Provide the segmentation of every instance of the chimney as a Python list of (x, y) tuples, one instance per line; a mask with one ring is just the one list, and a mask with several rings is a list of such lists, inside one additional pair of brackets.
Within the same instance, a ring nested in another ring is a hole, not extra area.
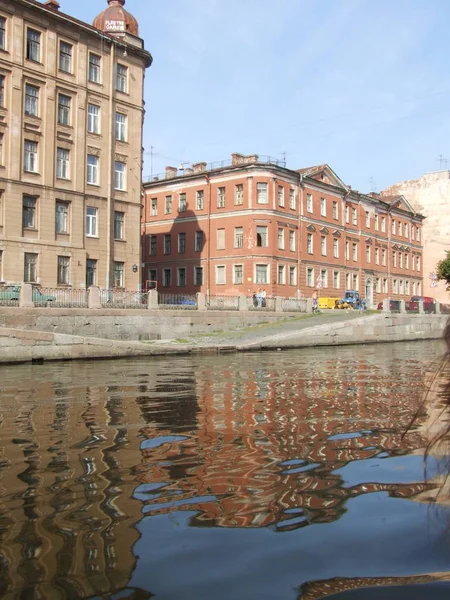
[(185, 171), (185, 175), (190, 175), (194, 173), (194, 169), (192, 168), (186, 168)]
[(234, 153), (231, 155), (232, 159), (232, 165), (233, 167), (241, 165), (244, 163), (244, 155), (243, 155), (239, 153)]
[(253, 155), (248, 155), (244, 157), (244, 161), (246, 165), (247, 164), (257, 163), (259, 159), (259, 156), (255, 154)]
[(43, 4), (48, 8), (56, 10), (59, 10), (60, 6), (59, 2), (56, 0), (48, 0)]
[(178, 171), (179, 170), (175, 167), (170, 166), (166, 166), (165, 171), (165, 178), (168, 179), (172, 178), (177, 177)]
[(206, 162), (202, 162), (191, 165), (193, 166), (193, 172), (196, 173), (204, 172), (206, 170), (207, 164)]

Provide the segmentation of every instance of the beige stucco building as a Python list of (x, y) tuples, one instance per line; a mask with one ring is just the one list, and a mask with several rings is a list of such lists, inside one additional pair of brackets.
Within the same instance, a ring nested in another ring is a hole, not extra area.
[(417, 180), (404, 181), (394, 185), (382, 193), (383, 195), (398, 194), (403, 194), (415, 210), (426, 217), (423, 224), (423, 257), (424, 295), (433, 297), (441, 303), (450, 303), (450, 294), (446, 290), (445, 282), (437, 282), (434, 277), (437, 263), (446, 257), (446, 252), (450, 250), (450, 174), (448, 170), (427, 173)]
[(56, 0), (43, 3), (32, 0), (0, 0), (0, 278), (3, 283), (35, 282), (47, 287), (68, 286), (79, 288), (94, 284), (107, 288), (114, 286), (135, 290), (139, 288), (141, 179), (144, 73), (153, 60), (139, 37), (137, 21), (123, 9), (124, 0), (108, 0), (109, 5), (91, 26), (62, 13)]

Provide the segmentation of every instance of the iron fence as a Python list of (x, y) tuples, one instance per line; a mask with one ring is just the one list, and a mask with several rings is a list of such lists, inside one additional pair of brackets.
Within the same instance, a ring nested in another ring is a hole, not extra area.
[(206, 303), (208, 310), (216, 310), (239, 311), (239, 296), (212, 295), (208, 295), (206, 301)]
[(259, 298), (255, 295), (247, 297), (247, 304), (248, 310), (253, 311), (258, 311), (275, 312), (275, 298), (271, 297)]
[(33, 303), (37, 306), (44, 306), (58, 308), (88, 308), (88, 291), (85, 289), (59, 288), (40, 288), (33, 288), (32, 295)]
[(143, 292), (119, 290), (100, 290), (100, 303), (103, 308), (135, 309), (146, 309), (148, 304), (148, 294)]
[(281, 302), (282, 312), (300, 312), (307, 313), (307, 299), (287, 298), (282, 298)]
[(161, 308), (171, 309), (175, 308), (179, 309), (196, 310), (197, 308), (197, 296), (195, 295), (178, 294), (168, 293), (158, 293), (158, 303)]
[(17, 307), (19, 304), (20, 286), (5, 286), (0, 289), (0, 306), (7, 307)]

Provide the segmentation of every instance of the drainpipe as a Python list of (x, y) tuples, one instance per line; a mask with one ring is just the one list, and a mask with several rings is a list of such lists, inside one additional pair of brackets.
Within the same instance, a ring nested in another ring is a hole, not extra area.
[(303, 174), (299, 174), (299, 186), (298, 209), (298, 225), (297, 248), (297, 297), (299, 300), (301, 296), (300, 281), (301, 259), (301, 245), (302, 241), (301, 234), (301, 228), (303, 212), (303, 191), (304, 187), (303, 182)]
[(206, 174), (206, 179), (208, 187), (208, 224), (207, 247), (207, 285), (206, 289), (209, 302), (210, 292), (210, 285), (211, 279), (210, 266), (211, 268), (210, 261), (211, 235), (211, 182), (210, 178), (208, 174)]
[(114, 284), (112, 277), (112, 267), (114, 243), (113, 241), (112, 222), (113, 200), (112, 196), (113, 192), (112, 179), (114, 175), (113, 165), (114, 161), (114, 149), (113, 136), (115, 128), (115, 121), (113, 112), (114, 106), (115, 84), (115, 44), (112, 42), (110, 57), (110, 89), (109, 106), (110, 124), (109, 128), (108, 153), (109, 158), (108, 173), (107, 215), (107, 253), (106, 276), (106, 289), (111, 289)]

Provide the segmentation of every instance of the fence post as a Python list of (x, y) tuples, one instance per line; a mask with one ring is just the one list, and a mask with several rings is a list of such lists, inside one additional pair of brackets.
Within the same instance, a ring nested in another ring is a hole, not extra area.
[(248, 309), (247, 302), (247, 298), (245, 294), (241, 293), (238, 296), (238, 307), (239, 311), (247, 311)]
[(34, 303), (32, 297), (32, 293), (33, 291), (31, 283), (22, 283), (19, 294), (19, 307), (24, 308), (34, 308)]
[(102, 309), (100, 295), (100, 291), (99, 287), (95, 286), (92, 286), (88, 288), (88, 308), (91, 309)]
[(201, 311), (205, 311), (207, 310), (206, 301), (206, 295), (203, 293), (199, 293), (201, 292), (197, 293), (197, 310)]
[(307, 298), (306, 301), (306, 313), (312, 314), (313, 312), (313, 302), (312, 298)]
[(147, 308), (150, 310), (155, 310), (159, 309), (159, 297), (158, 292), (156, 289), (152, 289), (148, 291), (147, 302)]
[(442, 314), (441, 311), (441, 304), (439, 302), (435, 302), (434, 305), (434, 310), (435, 314)]
[(383, 301), (383, 306), (382, 311), (386, 313), (392, 312), (390, 310), (390, 305), (391, 301), (390, 298), (385, 298)]
[(283, 306), (282, 304), (283, 298), (279, 297), (275, 297), (275, 312), (280, 313), (278, 312), (283, 312)]
[(402, 313), (406, 313), (406, 305), (405, 300), (400, 300), (399, 303), (399, 312)]
[(418, 313), (420, 314), (424, 314), (424, 303), (423, 301), (419, 301), (418, 304)]

